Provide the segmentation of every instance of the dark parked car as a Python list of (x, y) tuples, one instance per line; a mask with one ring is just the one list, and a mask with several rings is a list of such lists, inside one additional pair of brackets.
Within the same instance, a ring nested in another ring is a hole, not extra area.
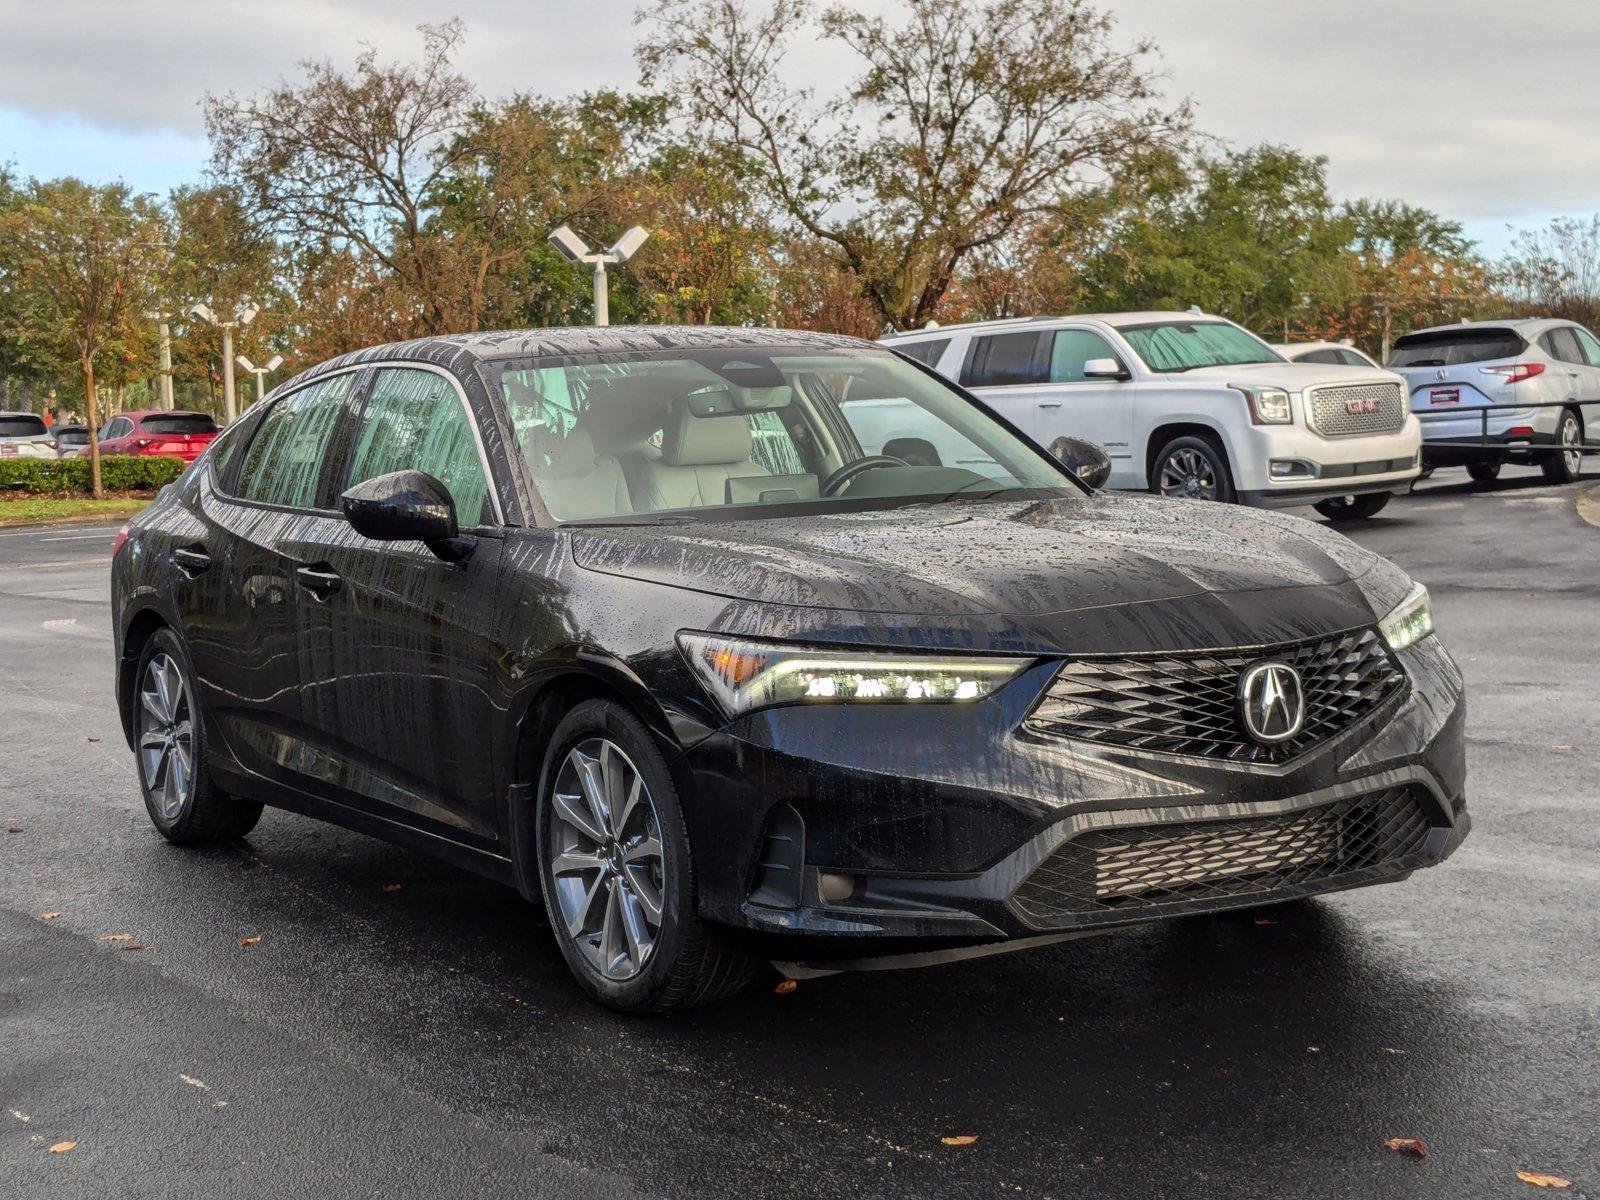
[(59, 456), (63, 458), (82, 457), (88, 455), (90, 434), (87, 426), (79, 424), (66, 424), (53, 427), (51, 433), (56, 442)]
[[(750, 329), (616, 328), (452, 336), (377, 348), (327, 362), (275, 390), (128, 527), (113, 560), (117, 693), (151, 819), (173, 843), (238, 838), (267, 803), (439, 853), (543, 902), (571, 971), (593, 997), (624, 1010), (668, 1010), (730, 993), (770, 959), (791, 975), (959, 957), (1202, 911), (1239, 908), (1398, 879), (1445, 858), (1466, 835), (1462, 675), (1433, 632), (1426, 592), (1391, 564), (1325, 528), (1270, 512), (1099, 494), (949, 381), (882, 348), (844, 337)], [(851, 413), (901, 404), (962, 451), (960, 467), (862, 452)], [(1060, 448), (1103, 479), (1106, 459), (1080, 444)]]
[(209, 414), (181, 411), (152, 410), (123, 413), (105, 424), (99, 436), (101, 454), (162, 455), (180, 457), (192, 463), (216, 437), (219, 431), (214, 419)]

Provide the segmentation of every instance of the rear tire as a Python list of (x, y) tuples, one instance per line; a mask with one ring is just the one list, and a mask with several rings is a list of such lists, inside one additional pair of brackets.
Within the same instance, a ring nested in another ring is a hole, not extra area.
[(1579, 478), (1582, 466), (1581, 448), (1584, 436), (1581, 418), (1577, 412), (1569, 409), (1562, 411), (1555, 436), (1556, 443), (1563, 448), (1560, 453), (1546, 453), (1542, 455), (1541, 468), (1547, 481), (1558, 484), (1570, 483)]
[(1152, 490), (1168, 497), (1232, 502), (1235, 496), (1226, 454), (1221, 445), (1211, 438), (1193, 435), (1186, 435), (1172, 439), (1162, 446), (1152, 462), (1151, 477)]
[(200, 845), (231, 841), (248, 833), (258, 823), (263, 805), (226, 794), (214, 785), (207, 765), (205, 727), (187, 653), (179, 637), (165, 627), (152, 635), (142, 650), (135, 679), (135, 750), (142, 794), (152, 823), (165, 839), (176, 845)]
[(1495, 481), (1501, 472), (1502, 466), (1501, 462), (1479, 462), (1467, 464), (1466, 469), (1470, 478), (1479, 483), (1487, 483)]
[(1391, 498), (1391, 493), (1372, 493), (1359, 495), (1328, 498), (1315, 504), (1314, 508), (1326, 518), (1332, 521), (1356, 520), (1369, 518), (1386, 507)]
[(755, 979), (762, 963), (719, 938), (698, 917), (698, 883), (685, 821), (672, 778), (652, 736), (630, 712), (610, 700), (589, 700), (572, 709), (553, 734), (541, 773), (536, 828), (541, 888), (554, 936), (579, 986), (593, 999), (610, 1008), (629, 1013), (667, 1013), (719, 1000), (741, 991)]

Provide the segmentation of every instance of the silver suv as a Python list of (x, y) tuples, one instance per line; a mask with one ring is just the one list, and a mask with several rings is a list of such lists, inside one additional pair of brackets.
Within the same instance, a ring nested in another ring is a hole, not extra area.
[(1580, 476), (1583, 444), (1600, 444), (1600, 341), (1585, 328), (1566, 320), (1528, 319), (1478, 322), (1425, 329), (1405, 335), (1396, 342), (1387, 366), (1407, 380), (1411, 407), (1422, 418), (1424, 464), (1428, 467), (1465, 466), (1473, 478), (1485, 482), (1497, 476), (1504, 462), (1537, 463), (1551, 482), (1566, 483)]
[(36, 414), (25, 412), (0, 412), (0, 458), (28, 457), (33, 458), (54, 459), (58, 457), (56, 443), (43, 419)]

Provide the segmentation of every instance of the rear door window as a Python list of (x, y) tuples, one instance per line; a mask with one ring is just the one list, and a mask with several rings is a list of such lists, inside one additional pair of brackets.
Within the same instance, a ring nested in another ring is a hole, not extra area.
[(1087, 362), (1098, 359), (1112, 359), (1120, 362), (1120, 358), (1105, 339), (1091, 330), (1065, 329), (1054, 332), (1049, 368), (1049, 381), (1054, 382), (1085, 382), (1084, 368)]
[(1587, 362), (1572, 329), (1562, 327), (1548, 331), (1540, 340), (1550, 354), (1559, 361), (1581, 365)]
[(319, 507), (319, 485), (353, 376), (347, 373), (324, 379), (274, 402), (249, 444), (234, 493), (243, 500), (308, 509)]
[(1584, 352), (1589, 365), (1600, 368), (1600, 340), (1583, 328), (1576, 328), (1572, 331)]
[(993, 335), (974, 338), (964, 372), (963, 383), (973, 387), (1035, 384), (1048, 382), (1049, 358), (1045, 332), (1020, 332)]
[(1372, 363), (1359, 353), (1347, 348), (1337, 352), (1337, 361), (1344, 365), (1360, 367), (1372, 367)]
[(1305, 363), (1335, 365), (1344, 365), (1339, 353), (1331, 349), (1320, 349), (1299, 354), (1294, 357), (1294, 361)]
[(1449, 366), (1517, 357), (1525, 349), (1526, 343), (1514, 330), (1465, 328), (1458, 330), (1443, 330), (1407, 335), (1397, 340), (1388, 365), (1392, 367)]
[(350, 466), (348, 486), (399, 470), (418, 470), (437, 478), (451, 494), (460, 524), (467, 527), (494, 522), (487, 478), (478, 446), (476, 430), (450, 377), (414, 368), (389, 368), (379, 371), (366, 403)]

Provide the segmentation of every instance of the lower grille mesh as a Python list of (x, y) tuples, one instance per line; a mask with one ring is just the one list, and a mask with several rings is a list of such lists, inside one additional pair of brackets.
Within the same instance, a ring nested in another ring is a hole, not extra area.
[(1022, 883), (1011, 898), (1018, 914), (1037, 926), (1048, 926), (1091, 914), (1158, 908), (1269, 894), (1301, 885), (1386, 873), (1418, 865), (1430, 825), (1417, 796), (1403, 788), (1275, 816), (1091, 830), (1059, 846)]

